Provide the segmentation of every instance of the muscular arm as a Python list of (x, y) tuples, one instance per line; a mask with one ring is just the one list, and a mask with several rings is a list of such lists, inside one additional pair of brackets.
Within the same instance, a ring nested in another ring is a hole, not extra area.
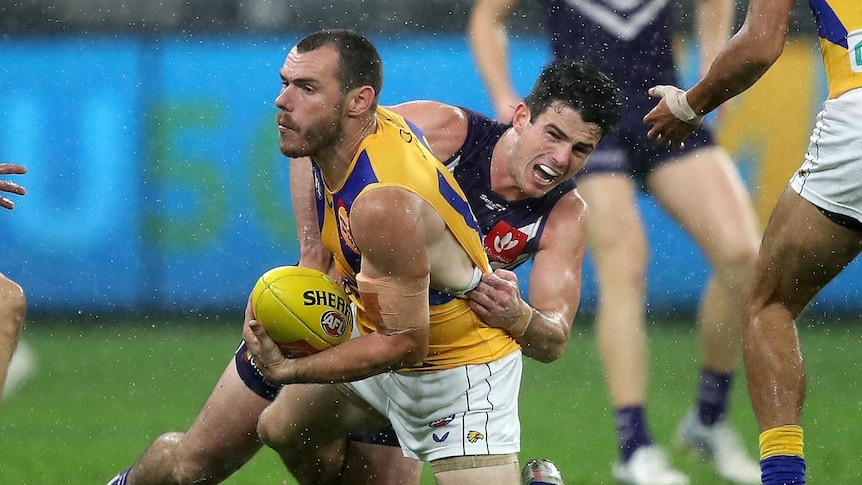
[[(751, 0), (742, 28), (725, 45), (711, 65), (704, 78), (685, 93), (685, 99), (697, 115), (704, 115), (749, 88), (772, 66), (782, 53), (794, 0)], [(683, 122), (671, 113), (664, 99), (644, 118), (644, 122), (651, 126), (647, 135), (653, 139), (660, 139), (671, 146), (677, 146), (696, 129), (697, 125)]]
[(299, 359), (285, 359), (247, 309), (244, 337), (267, 379), (283, 383), (318, 383), (354, 381), (389, 370), (417, 364), (427, 356), (429, 331), (428, 294), (430, 271), (426, 245), (431, 231), (445, 230), (442, 221), (421, 198), (402, 189), (389, 187), (375, 189), (359, 197), (353, 205), (350, 218), (354, 239), (363, 254), (360, 275), (375, 281), (383, 279), (394, 291), (365, 291), (371, 287), (360, 285), (363, 301), (373, 319), (379, 317), (378, 326), (384, 330), (355, 338), (335, 347)]
[(291, 198), (300, 252), (300, 258), (299, 265), (316, 269), (326, 273), (332, 274), (331, 261), (331, 253), (322, 245), (315, 200), (314, 186), (311, 168), (311, 160), (307, 158), (292, 159), (289, 166), (290, 174), (290, 182)]
[[(513, 335), (522, 347), (524, 355), (543, 362), (550, 362), (561, 356), (567, 344), (580, 300), (582, 267), (585, 250), (588, 221), (588, 210), (583, 200), (575, 191), (560, 201), (551, 213), (541, 239), (539, 250), (534, 257), (530, 273), (529, 296), (531, 319), (525, 333), (519, 336)], [(471, 306), (481, 318), (491, 325), (509, 330), (515, 325), (526, 303), (521, 299), (514, 274), (499, 270), (494, 274), (483, 275), (483, 282), (475, 291), (470, 293)]]
[(782, 53), (790, 20), (790, 14), (795, 0), (751, 0), (745, 20), (739, 31), (733, 36), (719, 53), (704, 78), (688, 91), (687, 100), (697, 114), (705, 114), (715, 109), (722, 103), (746, 90), (758, 80), (774, 63)]
[(519, 0), (477, 0), (470, 13), (468, 28), (468, 39), (476, 66), (490, 96), (498, 119), (504, 122), (510, 122), (513, 116), (514, 108), (521, 99), (514, 88), (509, 70), (508, 30), (506, 20)]

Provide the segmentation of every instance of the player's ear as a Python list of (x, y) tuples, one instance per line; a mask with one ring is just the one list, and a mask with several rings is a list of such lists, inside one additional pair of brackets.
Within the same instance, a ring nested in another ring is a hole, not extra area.
[(349, 104), (348, 109), (349, 116), (358, 116), (369, 110), (373, 105), (376, 98), (376, 91), (370, 86), (366, 85), (354, 89), (350, 92), (347, 99)]
[(516, 131), (520, 133), (531, 121), (531, 114), (529, 109), (523, 101), (518, 103), (515, 107), (513, 115), (512, 124)]

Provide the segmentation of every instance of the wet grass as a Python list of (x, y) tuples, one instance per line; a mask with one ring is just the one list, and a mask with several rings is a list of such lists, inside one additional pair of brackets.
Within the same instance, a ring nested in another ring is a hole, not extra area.
[[(0, 406), (0, 475), (3, 483), (20, 485), (101, 484), (135, 459), (156, 436), (169, 429), (185, 429), (197, 413), (239, 340), (239, 326), (233, 318), (137, 318), (115, 317), (89, 318), (31, 317), (24, 338), (38, 356), (38, 372)], [(589, 315), (580, 318), (566, 355), (552, 365), (526, 361), (520, 404), (523, 436), (521, 461), (540, 456), (557, 462), (568, 485), (611, 484), (610, 467), (616, 456), (614, 430)], [(853, 484), (862, 482), (862, 463), (856, 438), (862, 429), (862, 372), (858, 357), (862, 344), (862, 320), (806, 321), (800, 328), (809, 376), (809, 395), (805, 411), (806, 451), (811, 483)], [(693, 403), (698, 365), (698, 339), (692, 321), (659, 319), (650, 324), (651, 373), (648, 416), (658, 442), (670, 452), (674, 464), (689, 475), (693, 484), (723, 484), (707, 464), (673, 448), (669, 442), (677, 423)], [(265, 450), (226, 484), (292, 483), (271, 451)], [(741, 374), (736, 381), (731, 407), (733, 419), (752, 455), (756, 449), (757, 430)], [(427, 469), (422, 484), (430, 484), (434, 481)]]

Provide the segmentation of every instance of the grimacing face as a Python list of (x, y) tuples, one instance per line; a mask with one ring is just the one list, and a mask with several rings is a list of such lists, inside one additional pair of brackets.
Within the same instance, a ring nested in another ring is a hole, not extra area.
[(315, 155), (336, 146), (342, 134), (342, 121), (344, 117), (343, 96), (337, 74), (339, 53), (332, 46), (325, 45), (315, 50), (299, 54), (294, 47), (288, 54), (280, 71), (282, 82), (281, 90), (275, 100), (275, 104), (279, 111), (276, 115), (282, 154), (292, 158)]
[(584, 122), (579, 112), (563, 103), (556, 101), (537, 117), (531, 117), (529, 110), (523, 103), (516, 109), (514, 124), (520, 135), (515, 145), (510, 162), (509, 171), (526, 197), (541, 197), (560, 184), (571, 178), (585, 166), (588, 156), (594, 151), (602, 136), (601, 130), (597, 124)]

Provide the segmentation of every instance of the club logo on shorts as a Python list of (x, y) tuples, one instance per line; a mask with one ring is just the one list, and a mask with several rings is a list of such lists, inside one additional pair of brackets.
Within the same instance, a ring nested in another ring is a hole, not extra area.
[(446, 417), (429, 423), (428, 426), (432, 428), (439, 428), (444, 426), (450, 423), (455, 419), (455, 415), (453, 414)]
[(484, 440), (485, 438), (483, 434), (477, 431), (469, 431), (467, 435), (467, 440), (471, 443), (475, 443), (481, 440)]

